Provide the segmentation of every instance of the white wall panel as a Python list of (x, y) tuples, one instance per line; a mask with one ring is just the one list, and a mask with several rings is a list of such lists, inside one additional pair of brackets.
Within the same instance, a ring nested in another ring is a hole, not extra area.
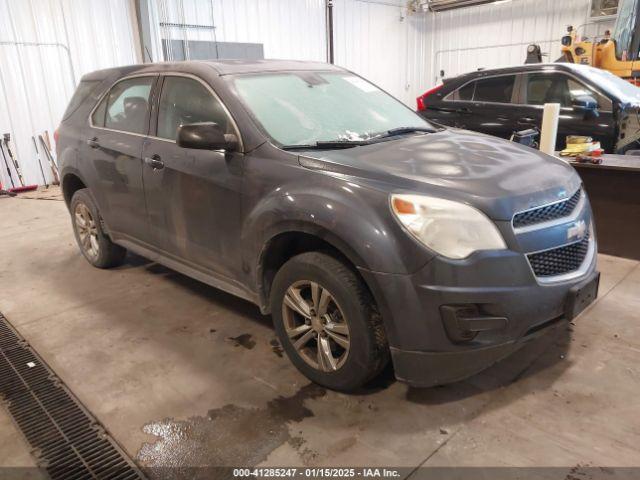
[[(275, 58), (326, 61), (325, 0), (151, 0), (153, 40), (153, 59), (163, 58), (160, 39), (203, 40), (229, 42), (263, 43), (265, 58)], [(419, 76), (424, 74), (423, 62), (424, 46), (422, 39), (426, 32), (427, 18), (423, 15), (407, 17), (403, 0), (334, 0), (334, 41), (335, 63), (365, 76), (408, 103), (412, 105), (422, 85)], [(188, 24), (214, 28), (197, 28), (161, 27), (161, 23)]]
[[(412, 107), (416, 96), (437, 83), (440, 69), (451, 76), (482, 67), (486, 68), (523, 63), (528, 43), (539, 43), (552, 61), (560, 55), (559, 41), (568, 24), (581, 25), (588, 23), (589, 0), (516, 0), (438, 13), (408, 14), (405, 0), (334, 0), (335, 63), (370, 79)], [(5, 86), (0, 93), (0, 134), (9, 130), (17, 141), (17, 149), (28, 183), (42, 182), (30, 135), (56, 127), (73, 90), (72, 69), (76, 80), (84, 73), (96, 69), (137, 62), (137, 36), (132, 19), (132, 0), (0, 0), (0, 42), (51, 43), (47, 46), (0, 45), (0, 77)], [(152, 35), (151, 55), (155, 61), (163, 60), (161, 38), (262, 43), (265, 57), (326, 61), (325, 0), (149, 0)], [(612, 25), (607, 22), (587, 25), (587, 34), (601, 33)], [(161, 22), (207, 26), (216, 28), (161, 27)], [(66, 46), (71, 54), (71, 67)], [(7, 175), (1, 173), (5, 185)]]
[[(154, 40), (152, 56), (156, 61), (163, 58), (161, 43), (161, 39), (200, 40), (231, 42), (263, 43), (265, 58), (273, 58), (326, 61), (324, 0), (150, 0), (151, 24)], [(204, 28), (161, 27), (160, 23), (199, 25)]]
[(424, 38), (427, 33), (428, 18), (424, 15), (408, 15), (403, 2), (377, 2), (373, 0), (335, 0), (334, 19), (335, 63), (351, 70), (371, 80), (409, 105), (413, 105), (422, 83), (419, 77), (423, 74)]
[(446, 76), (453, 76), (483, 67), (488, 68), (522, 64), (526, 56), (526, 46), (531, 43), (540, 43), (543, 52), (548, 54), (544, 61), (555, 61), (560, 55), (560, 38), (565, 34), (567, 25), (581, 26), (588, 24), (580, 30), (583, 34), (596, 35), (613, 26), (611, 21), (594, 23), (588, 20), (589, 0), (514, 0), (509, 2), (483, 5), (445, 12), (424, 14), (433, 17), (433, 29), (430, 36), (424, 38), (430, 45), (432, 52), (429, 62), (429, 71), (425, 87), (436, 85), (440, 70), (444, 70)]
[[(98, 69), (138, 62), (135, 45), (137, 40), (132, 21), (131, 0), (0, 0), (0, 134), (10, 132), (27, 184), (44, 183), (31, 137), (47, 130), (51, 135), (59, 123), (77, 82), (84, 73)], [(47, 161), (43, 158), (44, 173), (48, 183), (53, 179)], [(3, 163), (0, 175), (4, 186), (10, 184)]]

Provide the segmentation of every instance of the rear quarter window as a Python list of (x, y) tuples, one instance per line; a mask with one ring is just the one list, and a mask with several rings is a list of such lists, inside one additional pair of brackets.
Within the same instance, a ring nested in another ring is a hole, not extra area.
[(472, 101), (475, 88), (475, 82), (472, 81), (455, 90), (445, 97), (444, 101)]
[(476, 81), (475, 91), (473, 100), (478, 102), (497, 103), (511, 103), (512, 96), (515, 83), (515, 75), (505, 75), (497, 77), (489, 78)]
[(93, 80), (91, 81), (81, 81), (74, 93), (63, 115), (63, 120), (65, 120), (71, 116), (90, 94), (98, 84), (102, 82), (99, 80)]

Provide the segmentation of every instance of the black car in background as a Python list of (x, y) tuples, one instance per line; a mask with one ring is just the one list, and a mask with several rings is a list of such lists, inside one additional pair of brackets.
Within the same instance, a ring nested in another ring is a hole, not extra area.
[(590, 136), (599, 141), (606, 152), (615, 153), (638, 148), (638, 107), (640, 103), (640, 88), (606, 71), (583, 65), (556, 63), (552, 64), (533, 64), (499, 69), (481, 70), (451, 78), (417, 98), (417, 110), (425, 119), (441, 124), (480, 132), (508, 139), (513, 132), (534, 127), (540, 128), (544, 103), (560, 103), (561, 109), (556, 149), (564, 149), (566, 135), (579, 135)]

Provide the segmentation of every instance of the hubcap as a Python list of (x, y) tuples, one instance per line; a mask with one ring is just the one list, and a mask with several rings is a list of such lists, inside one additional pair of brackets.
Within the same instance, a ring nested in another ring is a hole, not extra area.
[(92, 258), (97, 258), (99, 253), (98, 232), (96, 223), (88, 207), (83, 203), (78, 203), (75, 208), (74, 212), (76, 229), (81, 247), (84, 253)]
[(345, 362), (349, 352), (350, 338), (348, 323), (340, 307), (331, 293), (319, 284), (311, 281), (304, 280), (297, 282), (290, 286), (286, 292), (283, 303), (283, 317), (285, 330), (290, 340), (297, 352), (304, 361), (315, 369), (326, 372), (338, 370)]

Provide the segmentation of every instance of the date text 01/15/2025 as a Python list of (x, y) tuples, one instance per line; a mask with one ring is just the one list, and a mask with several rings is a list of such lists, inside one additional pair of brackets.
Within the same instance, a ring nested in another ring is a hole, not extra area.
[(309, 478), (396, 478), (400, 476), (398, 469), (378, 468), (325, 468), (319, 467), (317, 468), (241, 468), (233, 470), (233, 477), (238, 478), (252, 477), (259, 478), (294, 478), (296, 477)]

